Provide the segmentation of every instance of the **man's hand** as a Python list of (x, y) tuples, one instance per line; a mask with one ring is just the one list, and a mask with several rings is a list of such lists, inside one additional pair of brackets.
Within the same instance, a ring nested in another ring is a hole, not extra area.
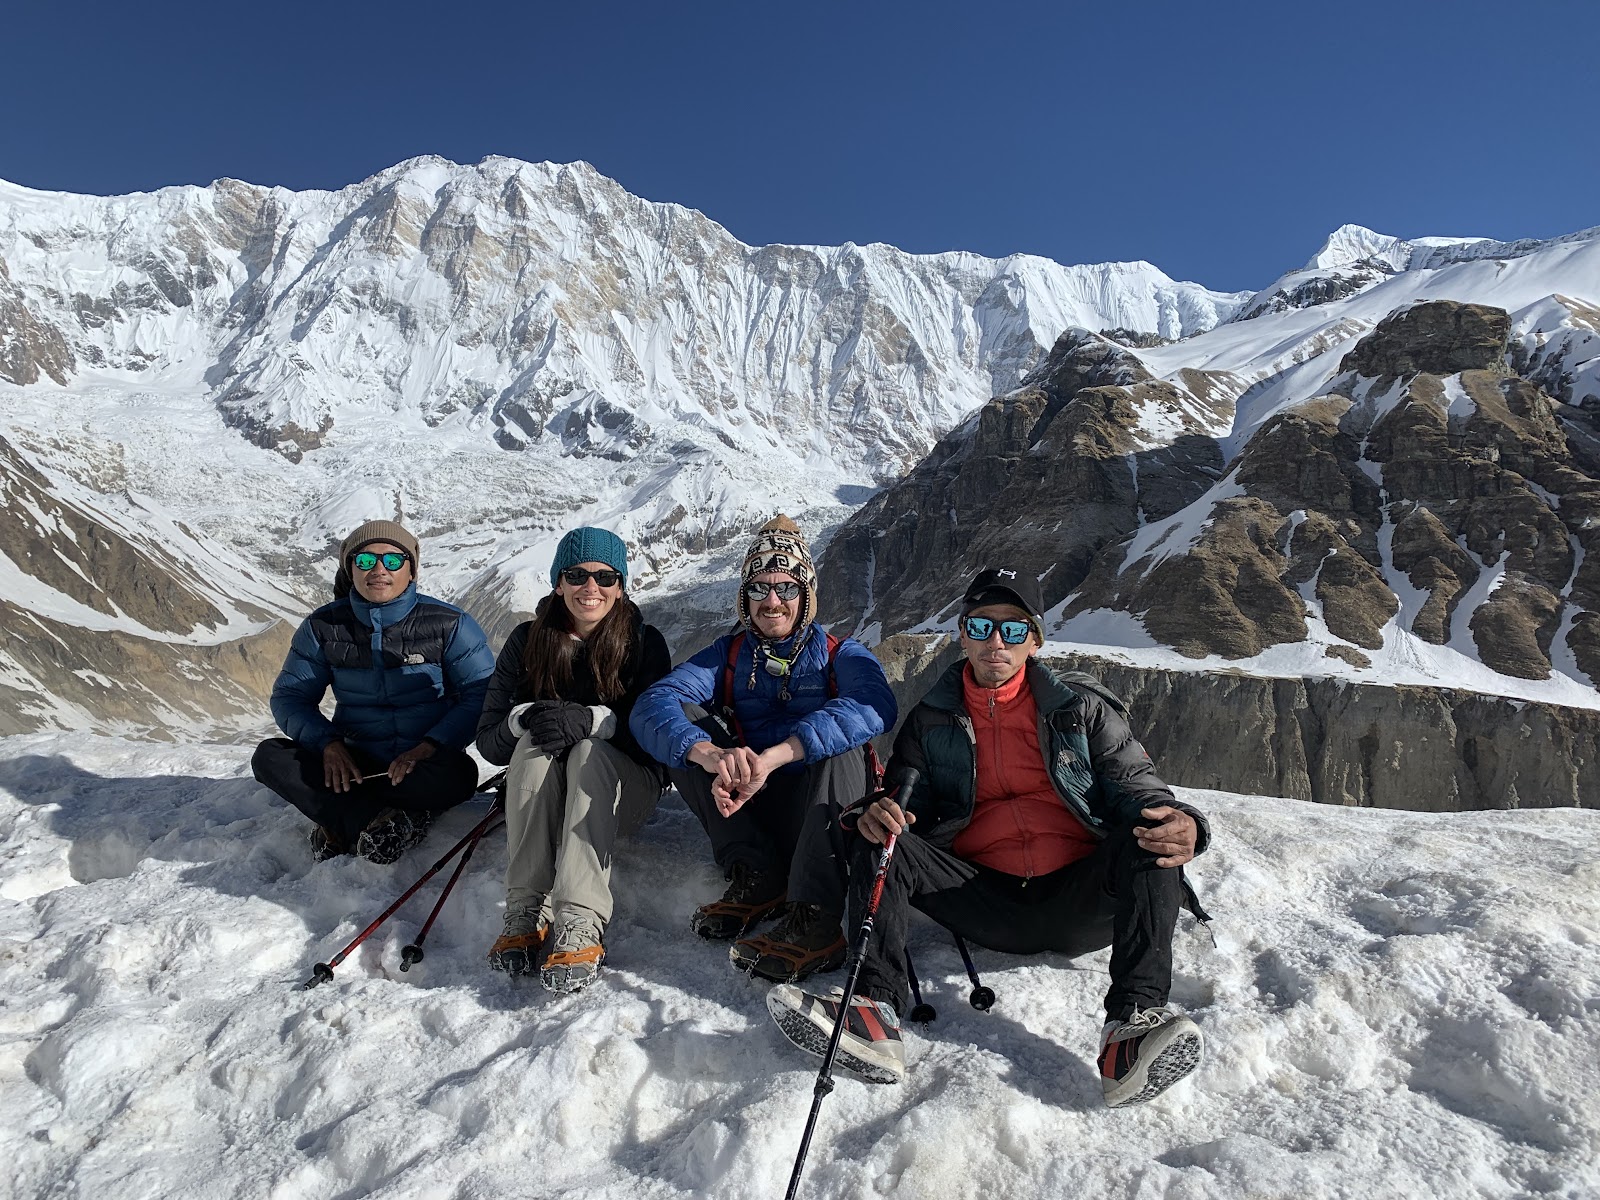
[(731, 801), (739, 786), (748, 782), (756, 770), (757, 754), (745, 747), (719, 747), (706, 740), (692, 745), (687, 755), (687, 760), (713, 776), (711, 788), (713, 798), (723, 816), (729, 816), (739, 805)]
[(1147, 851), (1157, 854), (1156, 865), (1164, 868), (1182, 866), (1194, 858), (1198, 834), (1198, 825), (1190, 814), (1170, 806), (1158, 806), (1140, 811), (1151, 824), (1134, 827), (1133, 832), (1139, 845)]
[(324, 779), (325, 786), (338, 793), (348, 792), (360, 778), (361, 772), (343, 741), (337, 739), (327, 744), (323, 751)]
[(708, 741), (697, 743), (688, 751), (687, 760), (714, 776), (711, 788), (713, 799), (721, 816), (729, 817), (762, 789), (772, 771), (790, 763), (804, 760), (804, 748), (798, 737), (792, 737), (760, 753), (745, 747), (720, 748)]
[(892, 799), (886, 796), (880, 796), (858, 817), (856, 828), (867, 840), (875, 844), (883, 844), (891, 834), (897, 836), (906, 831), (916, 820), (915, 814), (905, 811)]
[(410, 749), (396, 756), (389, 765), (387, 772), (392, 785), (399, 785), (411, 772), (417, 763), (433, 756), (436, 747), (430, 742), (425, 741)]

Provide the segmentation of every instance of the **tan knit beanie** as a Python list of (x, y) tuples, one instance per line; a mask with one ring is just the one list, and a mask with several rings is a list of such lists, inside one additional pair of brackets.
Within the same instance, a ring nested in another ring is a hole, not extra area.
[(340, 549), (340, 562), (342, 567), (348, 565), (350, 557), (366, 545), (376, 542), (386, 542), (400, 547), (411, 556), (413, 579), (419, 571), (420, 547), (416, 538), (400, 524), (385, 520), (373, 520), (363, 524), (344, 539)]
[(750, 627), (749, 601), (743, 587), (752, 577), (767, 572), (778, 571), (790, 574), (802, 586), (801, 609), (795, 632), (802, 630), (814, 620), (817, 612), (817, 579), (808, 544), (796, 523), (782, 513), (762, 526), (747, 552), (742, 566), (737, 605), (739, 619), (746, 627)]

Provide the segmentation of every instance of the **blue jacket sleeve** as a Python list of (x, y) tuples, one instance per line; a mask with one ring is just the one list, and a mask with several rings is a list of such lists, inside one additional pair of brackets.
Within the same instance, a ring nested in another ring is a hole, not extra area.
[(451, 706), (425, 736), (441, 744), (463, 750), (472, 742), (496, 662), (483, 631), (471, 616), (463, 612), (444, 654), (445, 694)]
[(638, 744), (656, 760), (669, 767), (684, 768), (689, 749), (698, 742), (708, 740), (707, 735), (684, 714), (684, 705), (690, 704), (709, 709), (716, 694), (719, 676), (724, 666), (730, 636), (724, 636), (700, 651), (643, 692), (633, 707), (629, 728)]
[(320, 711), (320, 703), (332, 680), (331, 672), (308, 619), (301, 622), (293, 638), (286, 658), (272, 689), (270, 707), (276, 723), (291, 740), (312, 751), (319, 752), (342, 734)]
[(840, 754), (865, 743), (893, 726), (897, 718), (897, 705), (880, 663), (865, 646), (853, 639), (845, 639), (839, 646), (833, 665), (838, 693), (819, 709), (802, 718), (795, 732), (804, 747), (807, 762), (813, 762)]

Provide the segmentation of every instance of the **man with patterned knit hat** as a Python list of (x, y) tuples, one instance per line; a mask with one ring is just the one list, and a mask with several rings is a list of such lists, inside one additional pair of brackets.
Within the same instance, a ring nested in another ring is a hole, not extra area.
[[(897, 1083), (906, 1070), (899, 1021), (910, 1000), (905, 951), (907, 920), (912, 906), (977, 944), (1016, 955), (1052, 951), (1074, 956), (1112, 947), (1099, 1058), (1105, 1101), (1112, 1107), (1143, 1103), (1197, 1067), (1203, 1042), (1197, 1025), (1166, 1007), (1171, 982), (1173, 929), (1180, 906), (1206, 919), (1181, 870), (1210, 840), (1201, 813), (1175, 800), (1130, 730), (1122, 704), (1089, 675), (1057, 673), (1035, 659), (1044, 639), (1037, 582), (1029, 572), (1010, 567), (980, 571), (963, 594), (959, 631), (963, 660), (950, 668), (912, 711), (897, 738), (886, 778), (894, 782), (910, 767), (920, 774), (910, 796), (878, 795), (845, 818), (858, 832), (849, 851), (851, 927), (863, 917), (882, 842), (898, 836), (840, 1047), (840, 1063), (872, 1082)], [(796, 1046), (821, 1054), (846, 997), (778, 986), (769, 993), (767, 1008)]]
[[(710, 837), (715, 860), (729, 882), (723, 896), (696, 909), (691, 927), (707, 939), (738, 939), (729, 952), (735, 967), (772, 980), (795, 980), (844, 961), (845, 838), (836, 817), (867, 792), (867, 742), (896, 722), (896, 704), (880, 664), (859, 641), (834, 638), (816, 625), (817, 581), (807, 542), (794, 522), (781, 514), (762, 527), (744, 558), (737, 604), (739, 627), (696, 654), (642, 694), (629, 724), (638, 743), (668, 768), (673, 782)], [(741, 938), (756, 923), (773, 914), (782, 918), (764, 934)]]
[[(341, 545), (334, 600), (311, 613), (299, 626), (271, 695), (271, 711), (287, 737), (262, 741), (251, 762), (256, 779), (312, 819), (312, 851), (318, 860), (353, 852), (376, 863), (390, 863), (423, 838), (434, 814), (467, 800), (477, 788), (477, 766), (464, 750), (473, 738), (495, 660), (477, 623), (460, 609), (416, 591), (420, 547), (416, 538), (397, 522), (378, 520), (360, 525)], [(336, 702), (331, 719), (322, 714), (319, 704), (330, 686)]]

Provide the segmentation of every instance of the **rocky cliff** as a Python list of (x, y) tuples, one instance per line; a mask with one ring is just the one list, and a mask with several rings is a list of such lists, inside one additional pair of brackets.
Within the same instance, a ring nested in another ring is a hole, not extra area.
[(1005, 562), (1037, 570), (1060, 639), (1088, 642), (1119, 619), (1139, 636), (1126, 644), (1166, 647), (1192, 659), (1252, 660), (1278, 647), (1317, 644), (1325, 657), (1381, 683), (1396, 653), (1426, 655), (1433, 646), (1488, 670), (1478, 680), (1600, 680), (1600, 471), (1593, 409), (1552, 396), (1512, 348), (1512, 317), (1503, 309), (1454, 301), (1428, 301), (1400, 307), (1349, 347), (1320, 386), (1281, 402), (1228, 459), (1232, 407), (1210, 385), (1218, 378), (1192, 369), (1165, 380), (1154, 377), (1132, 351), (1081, 330), (1063, 334), (1041, 368), (942, 440), (927, 460), (845, 522), (822, 561), (829, 618), (886, 634), (947, 618), (961, 581), (986, 564)]

